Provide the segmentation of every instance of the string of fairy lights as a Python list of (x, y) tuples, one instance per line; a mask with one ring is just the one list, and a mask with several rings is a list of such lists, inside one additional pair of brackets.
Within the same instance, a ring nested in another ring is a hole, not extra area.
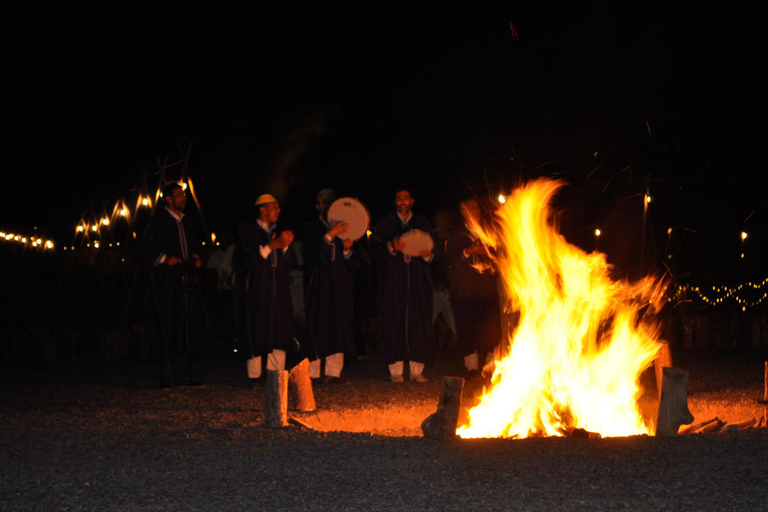
[(0, 231), (0, 241), (19, 244), (36, 249), (47, 250), (54, 250), (54, 244), (52, 240), (34, 236), (27, 236), (11, 232)]
[[(719, 306), (727, 304), (738, 304), (743, 311), (757, 306), (764, 302), (768, 296), (768, 291), (765, 289), (768, 284), (768, 277), (761, 282), (749, 282), (743, 283), (735, 287), (721, 286), (712, 286), (711, 289), (688, 285), (681, 285), (674, 288), (674, 290), (668, 290), (667, 297), (669, 301), (676, 302), (683, 301), (692, 294), (698, 297), (698, 299), (710, 306)], [(748, 293), (752, 297), (745, 297)]]

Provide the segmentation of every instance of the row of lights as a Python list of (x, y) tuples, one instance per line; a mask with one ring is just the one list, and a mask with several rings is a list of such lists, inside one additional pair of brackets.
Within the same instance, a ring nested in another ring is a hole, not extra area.
[(745, 312), (747, 308), (756, 307), (768, 298), (768, 292), (764, 292), (759, 298), (751, 301), (741, 297), (739, 293), (746, 288), (751, 288), (754, 290), (760, 290), (768, 284), (768, 277), (759, 283), (748, 282), (732, 288), (724, 286), (719, 287), (713, 286), (711, 289), (711, 295), (719, 295), (715, 297), (708, 296), (706, 291), (698, 287), (687, 285), (678, 286), (676, 290), (669, 299), (674, 300), (681, 300), (684, 294), (691, 292), (696, 293), (702, 301), (711, 306), (718, 306), (724, 303), (727, 299), (731, 299), (740, 305)]
[[(84, 222), (79, 223), (75, 228), (76, 234), (82, 234), (90, 232), (98, 232), (101, 227), (105, 227), (111, 224), (110, 218), (105, 216), (92, 224)], [(118, 216), (128, 219), (131, 215), (129, 210), (125, 205), (124, 201), (120, 200), (113, 209), (113, 217)], [(136, 211), (141, 207), (150, 208), (154, 205), (154, 199), (149, 195), (144, 195), (140, 194), (136, 203)], [(186, 191), (188, 187), (187, 182), (181, 182), (182, 189)], [(158, 197), (163, 198), (162, 192), (160, 192)]]
[[(92, 243), (86, 243), (86, 248), (92, 248), (99, 249), (102, 244), (97, 240)], [(112, 243), (111, 242), (106, 245), (110, 248), (117, 247), (121, 246), (120, 242)], [(62, 250), (72, 250), (72, 251), (76, 250), (76, 246), (64, 246)], [(215, 242), (214, 245), (216, 246), (220, 246), (220, 242)], [(206, 246), (206, 242), (204, 240), (201, 245)], [(211, 236), (215, 238), (214, 234)], [(53, 248), (52, 244), (50, 248)]]
[(54, 245), (53, 241), (33, 236), (29, 237), (9, 232), (0, 231), (0, 240), (10, 242), (16, 242), (25, 245), (29, 244), (33, 247), (38, 248), (53, 249)]

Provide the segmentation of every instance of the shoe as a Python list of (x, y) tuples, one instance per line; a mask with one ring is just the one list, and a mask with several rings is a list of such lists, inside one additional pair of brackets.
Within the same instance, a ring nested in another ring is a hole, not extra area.
[(391, 381), (397, 383), (405, 382), (404, 381), (403, 375), (391, 375)]
[(349, 380), (340, 378), (341, 377), (330, 376), (326, 376), (324, 382), (324, 384), (349, 384), (350, 382)]
[(187, 377), (178, 385), (182, 386), (193, 387), (198, 387), (203, 386), (203, 383), (202, 383), (191, 378)]
[(159, 389), (170, 389), (174, 387), (172, 383), (171, 382), (166, 380), (162, 380), (159, 385)]
[(429, 380), (421, 374), (410, 374), (409, 379), (409, 380), (421, 383), (425, 383), (430, 381)]
[(256, 387), (264, 387), (265, 385), (265, 378), (263, 375), (262, 377), (256, 378), (249, 378), (249, 386), (248, 384), (249, 389), (252, 389)]

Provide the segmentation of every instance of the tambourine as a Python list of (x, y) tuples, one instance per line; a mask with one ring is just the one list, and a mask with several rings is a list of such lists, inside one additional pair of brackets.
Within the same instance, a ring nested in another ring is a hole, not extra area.
[(434, 246), (434, 243), (430, 235), (426, 232), (416, 229), (412, 229), (399, 237), (404, 246), (402, 252), (407, 255), (414, 256), (420, 256), (424, 250), (428, 250), (431, 252)]
[(345, 197), (336, 200), (330, 207), (327, 215), (328, 221), (332, 224), (336, 222), (346, 222), (349, 226), (346, 232), (338, 237), (343, 240), (351, 240), (355, 241), (361, 238), (365, 234), (368, 229), (370, 221), (370, 216), (365, 206), (355, 198)]

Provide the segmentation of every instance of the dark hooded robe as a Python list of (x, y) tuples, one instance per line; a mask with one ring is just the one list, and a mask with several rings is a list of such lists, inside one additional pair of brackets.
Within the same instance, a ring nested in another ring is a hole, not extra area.
[(267, 355), (275, 349), (283, 350), (289, 355), (295, 348), (293, 341), (293, 310), (288, 273), (296, 264), (296, 257), (292, 248), (272, 250), (265, 260), (260, 253), (260, 247), (267, 245), (281, 231), (275, 227), (268, 233), (255, 221), (244, 229), (241, 235), (241, 262), (246, 272), (246, 319), (247, 335), (240, 338), (241, 343), (240, 352), (245, 359)]
[(305, 264), (304, 268), (305, 286), (305, 298), (307, 317), (307, 337), (310, 360), (321, 359), (336, 353), (343, 353), (347, 363), (352, 361), (356, 356), (354, 329), (353, 284), (353, 275), (357, 257), (354, 246), (345, 258), (344, 254), (343, 243), (337, 236), (330, 243), (324, 238), (329, 228), (319, 217), (306, 224), (304, 236)]
[[(189, 217), (183, 216), (178, 222), (166, 208), (152, 216), (137, 244), (137, 251), (144, 262), (150, 266), (150, 280), (162, 347), (162, 358), (161, 379), (174, 385), (183, 381), (189, 376), (189, 361), (202, 353), (202, 307), (198, 284), (199, 272), (194, 266), (192, 256), (200, 253), (200, 241), (194, 237)], [(166, 265), (167, 259), (175, 256), (183, 261), (173, 266)], [(166, 258), (160, 263), (163, 254)]]
[(432, 326), (433, 291), (430, 272), (430, 263), (419, 257), (412, 257), (399, 252), (391, 253), (388, 247), (393, 238), (413, 229), (418, 229), (428, 233), (434, 238), (430, 222), (424, 217), (413, 213), (408, 223), (403, 224), (397, 212), (392, 212), (379, 220), (371, 239), (371, 247), (377, 262), (379, 281), (379, 317), (385, 349), (386, 364), (391, 364), (401, 361), (410, 361), (433, 365), (436, 348)]
[(466, 356), (476, 352), (480, 354), (492, 352), (501, 340), (501, 323), (497, 276), (487, 255), (465, 255), (463, 251), (474, 244), (474, 239), (466, 225), (451, 228), (446, 244), (446, 260), (448, 268), (449, 290), (456, 327), (457, 344), (462, 356)]

